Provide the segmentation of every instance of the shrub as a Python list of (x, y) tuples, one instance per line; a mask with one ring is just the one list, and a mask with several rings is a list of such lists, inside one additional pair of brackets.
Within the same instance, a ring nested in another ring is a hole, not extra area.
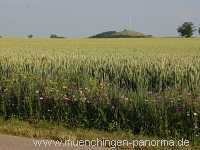
[(33, 35), (31, 34), (26, 37), (30, 38), (33, 38)]
[(51, 33), (50, 38), (64, 38), (66, 37), (55, 35), (57, 34), (52, 34)]

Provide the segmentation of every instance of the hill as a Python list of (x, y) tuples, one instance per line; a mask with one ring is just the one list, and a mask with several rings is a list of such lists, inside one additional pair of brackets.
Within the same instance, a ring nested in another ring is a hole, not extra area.
[(119, 32), (115, 31), (111, 31), (103, 32), (99, 34), (89, 37), (91, 38), (140, 38), (151, 37), (151, 36), (143, 34), (143, 33), (138, 32), (130, 30), (126, 30), (126, 29), (124, 30)]

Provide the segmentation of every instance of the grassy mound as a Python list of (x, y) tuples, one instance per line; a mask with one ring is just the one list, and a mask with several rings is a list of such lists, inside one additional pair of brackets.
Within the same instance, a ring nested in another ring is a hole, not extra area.
[(119, 32), (115, 31), (110, 31), (101, 33), (91, 37), (92, 38), (142, 38), (149, 37), (147, 36), (142, 33), (134, 31), (128, 30), (125, 29), (125, 30)]

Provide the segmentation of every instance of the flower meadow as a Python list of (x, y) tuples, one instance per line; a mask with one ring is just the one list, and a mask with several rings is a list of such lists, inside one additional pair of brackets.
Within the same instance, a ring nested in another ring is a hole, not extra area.
[[(115, 131), (119, 130), (130, 131), (136, 134), (164, 137), (185, 138), (195, 141), (200, 135), (200, 45), (198, 45), (199, 39), (189, 39), (188, 41), (177, 39), (142, 39), (124, 40), (120, 41), (115, 39), (109, 40), (65, 40), (61, 39), (57, 40), (33, 39), (0, 39), (0, 115), (6, 119), (14, 117), (19, 119), (36, 123), (42, 120), (54, 123), (62, 124), (67, 128), (77, 128), (96, 129), (108, 131)], [(174, 46), (169, 44), (173, 42)]]

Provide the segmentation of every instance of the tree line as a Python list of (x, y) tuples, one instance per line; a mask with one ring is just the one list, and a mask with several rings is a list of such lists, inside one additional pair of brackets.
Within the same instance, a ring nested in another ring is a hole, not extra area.
[[(65, 38), (65, 37), (57, 35), (58, 34), (52, 34), (48, 37), (51, 38)], [(27, 34), (27, 38), (33, 38), (35, 36), (32, 34), (28, 35)], [(4, 37), (0, 35), (0, 38), (2, 38)]]
[[(184, 22), (182, 25), (177, 28), (177, 30), (178, 34), (182, 37), (189, 38), (193, 36), (196, 31), (198, 31), (198, 32), (200, 36), (200, 27), (197, 28), (194, 24), (195, 23), (189, 22)], [(66, 37), (55, 35), (57, 34), (51, 34), (49, 38), (64, 38)], [(31, 34), (26, 37), (30, 38), (33, 38), (34, 36)], [(4, 37), (0, 35), (0, 38)], [(105, 33), (107, 33), (106, 31)]]

